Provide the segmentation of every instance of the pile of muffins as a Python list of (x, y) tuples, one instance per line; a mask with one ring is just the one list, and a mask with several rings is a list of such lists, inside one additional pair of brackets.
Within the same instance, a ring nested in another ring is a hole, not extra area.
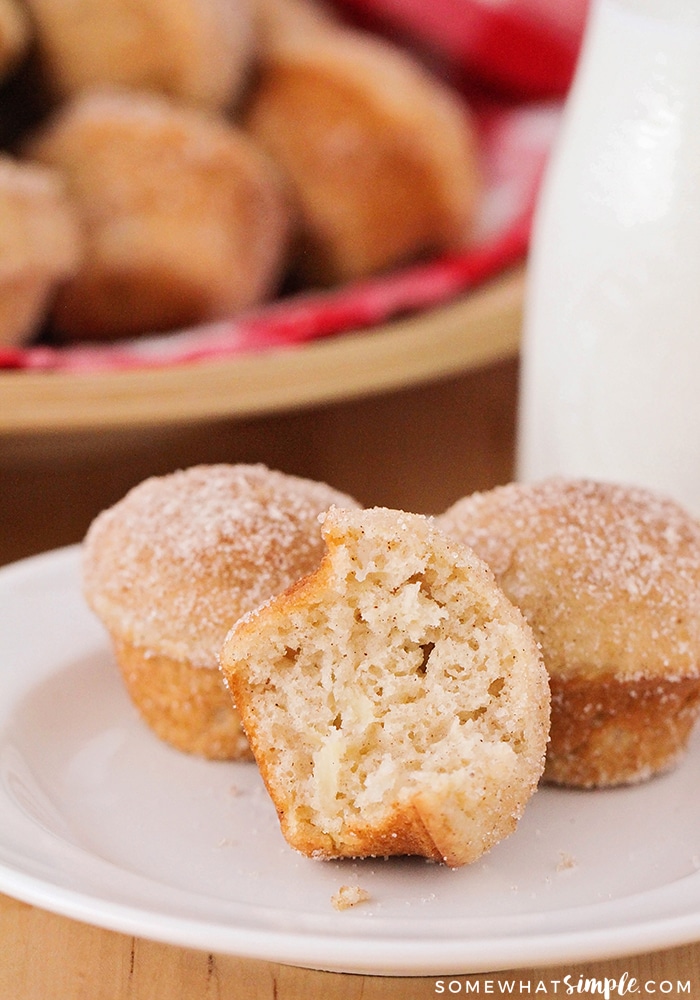
[(378, 273), (428, 254), (469, 245), (481, 184), (474, 126), (465, 103), (414, 57), (385, 40), (341, 22), (335, 12), (308, 0), (143, 0), (137, 6), (122, 0), (0, 0), (0, 125), (5, 125), (6, 103), (17, 98), (19, 74), (32, 93), (33, 120), (7, 128), (0, 160), (0, 344), (24, 344), (42, 332), (58, 342), (121, 338), (221, 320), (276, 296), (281, 289), (331, 285)]
[(106, 626), (131, 700), (156, 735), (180, 751), (257, 764), (289, 844), (312, 858), (420, 855), (455, 867), (472, 862), (513, 831), (541, 781), (583, 790), (641, 782), (672, 768), (683, 757), (700, 709), (700, 524), (674, 501), (641, 488), (583, 480), (554, 479), (534, 484), (514, 483), (461, 499), (438, 517), (362, 505), (329, 486), (255, 465), (202, 465), (144, 481), (93, 521), (82, 548), (86, 600)]

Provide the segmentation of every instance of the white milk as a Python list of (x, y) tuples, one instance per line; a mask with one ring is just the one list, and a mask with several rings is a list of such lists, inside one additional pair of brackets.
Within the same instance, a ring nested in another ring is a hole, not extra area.
[(700, 514), (700, 0), (597, 0), (593, 7), (578, 71), (538, 207), (529, 272), (523, 350), (517, 476), (526, 481), (556, 474), (631, 482), (665, 491)]

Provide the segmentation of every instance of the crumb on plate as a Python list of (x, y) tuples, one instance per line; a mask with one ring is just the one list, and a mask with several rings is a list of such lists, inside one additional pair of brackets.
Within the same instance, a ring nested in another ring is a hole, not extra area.
[(344, 910), (350, 908), (367, 901), (371, 898), (368, 891), (358, 886), (343, 885), (339, 888), (338, 892), (331, 897), (331, 902), (335, 909), (340, 910)]

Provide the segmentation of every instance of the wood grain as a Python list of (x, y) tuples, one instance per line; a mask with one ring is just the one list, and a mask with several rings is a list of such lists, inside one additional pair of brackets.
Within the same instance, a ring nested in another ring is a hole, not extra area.
[[(325, 973), (160, 944), (84, 925), (0, 896), (0, 938), (3, 947), (0, 962), (0, 1000), (427, 1000), (436, 996), (437, 979), (444, 979), (444, 996), (504, 995), (498, 985), (514, 983), (514, 996), (550, 997), (566, 995), (562, 977), (570, 975), (575, 985), (579, 978), (618, 979), (625, 973), (637, 979), (641, 992), (629, 996), (684, 997), (693, 1000), (700, 995), (700, 943), (646, 955), (604, 961), (472, 975), (436, 977), (374, 977)], [(451, 983), (462, 992), (448, 992)]]
[(262, 462), (286, 472), (328, 482), (371, 506), (376, 504), (435, 514), (464, 494), (505, 481), (512, 476), (518, 361), (508, 360), (456, 376), (359, 399), (243, 419), (227, 419), (138, 428), (0, 435), (0, 560), (5, 562), (81, 540), (92, 518), (146, 476), (160, 474), (201, 462)]

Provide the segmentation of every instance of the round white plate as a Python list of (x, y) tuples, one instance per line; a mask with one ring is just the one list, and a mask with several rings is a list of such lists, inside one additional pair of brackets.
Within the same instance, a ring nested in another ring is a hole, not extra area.
[[(700, 743), (696, 738), (685, 761), (672, 773), (637, 787), (603, 792), (537, 791), (516, 833), (474, 865), (456, 871), (417, 859), (324, 862), (303, 858), (287, 847), (254, 765), (217, 763), (191, 758), (160, 743), (138, 719), (121, 686), (103, 629), (85, 606), (79, 589), (79, 550), (73, 546), (0, 569), (0, 891), (41, 907), (110, 929), (176, 944), (319, 969), (393, 975), (456, 974), (607, 958), (700, 940), (700, 796), (696, 793)], [(370, 900), (343, 912), (332, 907), (331, 898), (343, 884), (358, 885), (369, 892)]]

